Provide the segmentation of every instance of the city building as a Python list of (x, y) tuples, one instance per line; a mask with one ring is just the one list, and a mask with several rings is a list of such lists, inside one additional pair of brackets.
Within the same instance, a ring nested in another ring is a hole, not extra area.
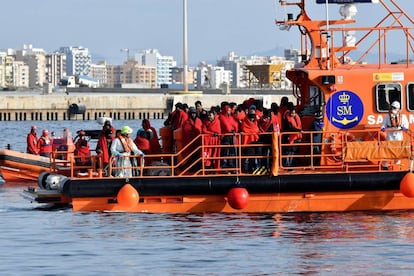
[(80, 76), (86, 76), (89, 74), (91, 62), (92, 59), (88, 49), (81, 46), (77, 47), (78, 46), (71, 46), (69, 47), (61, 47), (59, 52), (66, 54), (66, 71), (67, 75)]
[(108, 80), (107, 63), (108, 62), (102, 61), (97, 64), (91, 64), (90, 67), (90, 71), (88, 76), (98, 81), (100, 85), (100, 87), (108, 87)]
[(18, 88), (29, 88), (29, 66), (22, 61), (14, 61), (12, 65), (13, 71), (13, 87)]
[(165, 56), (161, 55), (157, 49), (150, 49), (141, 51), (135, 55), (135, 60), (141, 65), (151, 66), (156, 68), (157, 76), (156, 86), (161, 88), (161, 85), (165, 85), (172, 84), (172, 73), (171, 68), (175, 67), (177, 63), (172, 56)]
[(197, 81), (196, 85), (198, 89), (208, 88), (209, 89), (220, 89), (230, 87), (232, 83), (233, 73), (229, 70), (225, 70), (224, 67), (218, 66), (214, 66), (201, 62), (198, 66), (196, 72), (196, 77)]
[(50, 85), (53, 87), (57, 85), (59, 85), (61, 79), (66, 76), (66, 55), (62, 53), (56, 52), (52, 53), (50, 53), (46, 54), (45, 82), (46, 81)]
[(0, 69), (1, 67), (0, 87), (3, 89), (10, 89), (14, 88), (13, 64), (14, 60), (14, 56), (6, 53), (1, 53), (0, 56)]
[(129, 60), (122, 65), (122, 72), (120, 78), (121, 83), (121, 87), (136, 88), (156, 88), (157, 74), (156, 68), (152, 66), (147, 66), (138, 64), (138, 62), (134, 60)]

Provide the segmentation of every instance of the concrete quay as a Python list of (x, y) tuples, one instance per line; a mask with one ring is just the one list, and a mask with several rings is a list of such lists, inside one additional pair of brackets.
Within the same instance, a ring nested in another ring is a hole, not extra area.
[(241, 103), (245, 100), (252, 97), (263, 101), (264, 107), (269, 107), (272, 102), (280, 103), (281, 96), (287, 96), (293, 101), (293, 97), (288, 91), (282, 90), (236, 90), (224, 95), (221, 90), (191, 91), (185, 94), (183, 92), (161, 89), (96, 89), (74, 88), (64, 92), (44, 93), (40, 91), (16, 92), (0, 92), (0, 121), (29, 121), (94, 120), (104, 116), (111, 117), (115, 120), (156, 119), (165, 119), (174, 107), (175, 103), (180, 102), (193, 106), (195, 101), (200, 100), (207, 110), (214, 105), (218, 105), (223, 101)]

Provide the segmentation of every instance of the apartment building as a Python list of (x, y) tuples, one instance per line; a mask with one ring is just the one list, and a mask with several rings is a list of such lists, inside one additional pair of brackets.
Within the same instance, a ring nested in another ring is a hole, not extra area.
[(156, 82), (156, 87), (161, 87), (161, 85), (167, 85), (172, 84), (172, 68), (178, 65), (172, 56), (164, 56), (156, 49), (147, 49), (149, 50), (144, 50), (140, 52), (135, 55), (135, 59), (139, 65), (151, 66), (156, 68), (157, 79)]

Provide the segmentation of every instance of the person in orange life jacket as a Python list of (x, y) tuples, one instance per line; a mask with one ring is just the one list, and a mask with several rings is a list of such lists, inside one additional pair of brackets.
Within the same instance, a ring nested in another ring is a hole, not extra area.
[[(182, 135), (183, 145), (188, 146), (183, 154), (185, 157), (193, 152), (192, 156), (188, 159), (191, 164), (197, 159), (201, 156), (201, 152), (194, 152), (198, 147), (202, 144), (200, 139), (193, 140), (202, 132), (202, 124), (201, 120), (197, 116), (196, 108), (192, 107), (189, 110), (189, 116), (187, 120), (183, 123), (182, 128)], [(197, 164), (192, 168), (197, 169), (200, 167), (200, 164)]]
[[(238, 142), (234, 134), (239, 132), (239, 123), (236, 119), (232, 111), (231, 107), (227, 104), (225, 104), (222, 109), (218, 116), (220, 123), (221, 130), (222, 136), (221, 145), (228, 145), (228, 147), (221, 147), (221, 156), (225, 158), (227, 156), (232, 157), (236, 156), (236, 152), (235, 145)], [(235, 168), (235, 158), (230, 158), (228, 159), (223, 159), (221, 164), (222, 168)]]
[[(282, 116), (277, 103), (273, 102), (270, 109), (271, 111), (271, 116), (273, 125), (275, 126), (274, 131), (279, 133), (282, 128)], [(277, 124), (277, 128), (276, 126)]]
[(39, 153), (41, 156), (49, 157), (52, 151), (52, 140), (49, 136), (49, 133), (47, 129), (45, 129), (42, 131), (42, 135), (39, 139), (37, 143), (38, 147)]
[(165, 126), (171, 126), (172, 130), (175, 130), (181, 128), (184, 121), (188, 118), (188, 114), (186, 113), (184, 109), (184, 105), (180, 102), (179, 102), (175, 104), (175, 110), (171, 113), (169, 115), (167, 119), (164, 123)]
[(279, 118), (280, 128), (283, 129), (284, 129), (284, 124), (285, 118), (284, 118), (286, 110), (287, 112), (289, 108), (289, 101), (288, 97), (285, 96), (281, 98), (281, 101), (279, 107)]
[[(76, 140), (75, 147), (75, 153), (74, 151), (76, 165), (81, 166), (91, 166), (91, 159), (90, 146), (88, 140), (87, 140), (85, 131), (81, 130), (77, 132), (78, 136)], [(86, 167), (81, 169), (82, 173), (87, 171)]]
[[(100, 156), (102, 164), (103, 165), (99, 164), (99, 167), (105, 169), (108, 165), (110, 161), (110, 155), (111, 155), (110, 151), (110, 147), (113, 140), (112, 128), (109, 126), (104, 127), (99, 136), (96, 147), (96, 153)], [(108, 175), (108, 172), (105, 173)]]
[(267, 145), (262, 147), (262, 155), (267, 157), (267, 158), (262, 159), (262, 166), (267, 166), (265, 167), (270, 168), (272, 163), (272, 159), (268, 157), (272, 156), (271, 146), (272, 142), (272, 133), (280, 133), (280, 126), (277, 115), (274, 115), (272, 111), (268, 109), (263, 109), (263, 116), (259, 120), (258, 124), (261, 132), (268, 133), (260, 135), (259, 139), (260, 143)]
[(202, 129), (202, 133), (205, 134), (204, 139), (204, 144), (205, 146), (203, 154), (205, 166), (208, 168), (212, 168), (219, 169), (220, 167), (220, 160), (216, 158), (220, 157), (220, 148), (217, 146), (220, 145), (220, 139), (221, 129), (220, 122), (217, 115), (214, 110), (208, 112), (208, 118), (203, 121)]
[[(255, 108), (250, 108), (247, 115), (243, 121), (241, 127), (242, 143), (243, 145), (254, 144), (259, 144), (259, 135), (260, 131), (257, 120), (257, 116)], [(243, 171), (251, 173), (257, 169), (261, 166), (261, 160), (253, 157), (249, 157), (244, 159), (243, 164)], [(261, 155), (261, 147), (257, 146), (250, 147), (244, 147), (243, 155), (248, 156), (256, 156)]]
[(145, 154), (150, 154), (151, 152), (150, 136), (149, 132), (141, 128), (141, 129), (138, 130), (136, 138), (135, 137), (134, 142), (139, 149)]
[(144, 153), (137, 147), (133, 141), (130, 136), (133, 131), (129, 126), (122, 126), (120, 133), (114, 140), (111, 145), (110, 150), (112, 155), (116, 157), (116, 167), (120, 168), (116, 172), (116, 176), (123, 177), (130, 177), (138, 173), (136, 169), (132, 170), (132, 167), (137, 167), (137, 160), (133, 157), (131, 161), (130, 155), (140, 155), (141, 161), (142, 163), (144, 158)]
[[(75, 157), (76, 165), (81, 166), (91, 166), (92, 163), (91, 158), (90, 146), (88, 140), (86, 139), (86, 135), (85, 131), (81, 130), (79, 131), (78, 132), (78, 136), (76, 140), (75, 147), (75, 153), (74, 151)], [(87, 171), (86, 167), (81, 169), (82, 173)]]
[(183, 134), (183, 144), (185, 145), (189, 144), (192, 140), (200, 134), (202, 130), (202, 124), (201, 120), (197, 117), (197, 113), (195, 109), (196, 108), (191, 107), (189, 110), (189, 115), (188, 119), (184, 122), (182, 126)]
[(106, 120), (104, 123), (103, 128), (102, 126), (102, 130), (105, 131), (106, 128), (110, 128), (111, 130), (112, 136), (112, 140), (115, 139), (116, 135), (116, 130), (114, 126), (112, 124), (111, 120)]
[(38, 143), (37, 132), (36, 133), (37, 128), (36, 126), (32, 126), (30, 131), (27, 136), (27, 153), (33, 154), (35, 155), (39, 155), (39, 149), (37, 143)]
[[(401, 107), (400, 103), (398, 101), (394, 101), (390, 106), (389, 111), (386, 116), (381, 127), (381, 131), (387, 131), (386, 136), (386, 140), (391, 141), (403, 141), (404, 137), (403, 131), (409, 130), (409, 123), (407, 117), (402, 115), (400, 111)], [(389, 165), (389, 161), (384, 161), (382, 164), (383, 169), (388, 169)], [(394, 164), (400, 164), (400, 160), (395, 160)]]
[[(285, 124), (285, 131), (289, 132), (293, 132), (295, 133), (288, 134), (288, 143), (292, 145), (296, 143), (300, 143), (302, 138), (302, 125), (301, 120), (294, 107), (291, 107), (287, 114), (286, 113)], [(285, 167), (286, 166), (292, 166), (293, 164), (293, 157), (290, 157), (292, 156), (298, 151), (298, 147), (296, 146), (289, 146), (286, 150), (287, 155), (290, 155), (286, 159)]]
[(153, 127), (148, 119), (143, 119), (142, 122), (142, 128), (146, 131), (149, 136), (150, 146), (150, 150), (152, 154), (157, 154), (161, 153), (161, 147), (159, 142), (159, 138), (156, 129)]

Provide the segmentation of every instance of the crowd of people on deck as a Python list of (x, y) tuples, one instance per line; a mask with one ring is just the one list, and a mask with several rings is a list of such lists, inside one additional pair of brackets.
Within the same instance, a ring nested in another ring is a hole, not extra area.
[[(282, 136), (282, 142), (290, 145), (284, 152), (288, 157), (283, 160), (285, 166), (294, 166), (292, 156), (298, 151), (296, 144), (301, 142), (302, 136), (302, 123), (294, 104), (288, 101), (288, 97), (282, 97), (280, 104), (272, 103), (270, 108), (263, 107), (262, 102), (251, 98), (240, 104), (224, 101), (217, 105), (205, 110), (201, 101), (197, 101), (190, 108), (187, 104), (179, 102), (175, 104), (175, 108), (164, 122), (164, 126), (174, 131), (181, 129), (181, 144), (185, 146), (184, 156), (189, 156), (187, 163), (193, 165), (194, 169), (199, 169), (202, 164), (192, 164), (202, 156), (205, 168), (214, 170), (221, 169), (229, 173), (233, 173), (235, 168), (240, 166), (245, 173), (267, 172), (272, 163), (272, 151), (270, 145), (272, 141), (271, 133), (285, 131), (290, 133)], [(110, 120), (105, 121), (98, 138), (95, 151), (100, 156), (103, 168), (108, 167), (112, 156), (116, 156), (116, 167), (137, 167), (136, 159), (126, 158), (131, 155), (142, 156), (150, 154), (174, 153), (181, 149), (175, 143), (173, 135), (170, 136), (172, 148), (161, 147), (159, 135), (148, 119), (143, 119), (141, 128), (137, 131), (134, 140), (131, 136), (134, 131), (128, 126), (124, 126), (117, 131)], [(41, 138), (37, 138), (36, 126), (32, 126), (27, 138), (27, 152), (38, 155), (49, 156), (52, 151), (53, 138), (49, 136), (48, 129), (43, 130)], [(84, 131), (80, 130), (74, 140), (76, 161), (78, 165), (89, 166), (90, 162), (91, 151), (89, 142)], [(322, 113), (318, 113), (317, 122), (312, 126), (314, 130), (321, 130)], [(134, 175), (133, 171), (119, 170), (116, 175), (126, 177)], [(242, 145), (242, 164), (237, 164), (239, 159), (235, 158), (240, 144)], [(201, 134), (205, 134), (197, 141), (191, 142)], [(146, 160), (147, 164), (160, 159), (152, 160)], [(202, 142), (203, 146), (201, 151), (197, 150)], [(321, 149), (313, 149), (317, 152)], [(267, 146), (257, 146), (259, 144)]]
[[(181, 130), (181, 145), (177, 145), (174, 135), (170, 135), (171, 141), (164, 141), (161, 147), (159, 134), (148, 119), (143, 119), (141, 128), (137, 131), (134, 140), (131, 136), (133, 130), (128, 126), (123, 126), (119, 131), (114, 127), (111, 120), (105, 121), (99, 135), (95, 150), (101, 161), (100, 166), (107, 169), (112, 156), (116, 157), (116, 167), (137, 167), (137, 160), (128, 156), (132, 155), (140, 156), (142, 162), (145, 155), (168, 153), (175, 153), (184, 148), (183, 156), (188, 159), (187, 166), (192, 166), (192, 170), (198, 170), (202, 166), (215, 172), (219, 170), (234, 174), (234, 168), (241, 167), (244, 173), (265, 173), (272, 167), (272, 133), (287, 132), (279, 136), (284, 147), (282, 165), (286, 167), (296, 166), (294, 156), (298, 151), (298, 143), (302, 143), (303, 133), (302, 120), (298, 113), (297, 107), (286, 97), (282, 97), (280, 104), (272, 103), (269, 109), (262, 106), (262, 102), (251, 98), (240, 104), (223, 101), (218, 105), (205, 109), (200, 101), (196, 101), (193, 106), (179, 102), (175, 104), (175, 108), (164, 122), (164, 126), (173, 132), (177, 130)], [(68, 150), (68, 144), (74, 145), (74, 152), (76, 164), (80, 166), (91, 166), (91, 150), (88, 138), (83, 130), (78, 131), (77, 136), (73, 140), (69, 129), (65, 128), (62, 137), (57, 137), (66, 141), (57, 145), (53, 145), (54, 132), (50, 135), (48, 129), (43, 129), (41, 137), (37, 137), (37, 126), (32, 126), (27, 136), (27, 152), (31, 154), (49, 157), (53, 150), (63, 151)], [(381, 131), (387, 130), (387, 140), (402, 140), (402, 131), (408, 129), (408, 123), (406, 118), (400, 115), (400, 102), (394, 101), (390, 106), (390, 110), (383, 123)], [(315, 114), (313, 122), (305, 129), (315, 132), (309, 136), (313, 144), (311, 151), (314, 156), (313, 165), (320, 166), (320, 157), (322, 144), (323, 112), (318, 110)], [(133, 170), (117, 170), (116, 175), (126, 177), (137, 175)], [(147, 165), (156, 160), (160, 162), (160, 158), (147, 159)], [(236, 164), (240, 159), (236, 158), (240, 153), (242, 157), (242, 164)], [(388, 169), (388, 162), (383, 162), (384, 169)], [(204, 164), (197, 163), (201, 156)], [(241, 147), (242, 152), (238, 152)], [(394, 163), (398, 164), (399, 160)]]
[[(284, 160), (284, 166), (293, 166), (293, 160), (292, 156), (298, 149), (294, 144), (302, 142), (302, 123), (295, 106), (287, 97), (282, 97), (280, 104), (272, 103), (270, 108), (263, 107), (262, 102), (251, 98), (240, 104), (224, 101), (217, 105), (205, 110), (200, 100), (194, 103), (194, 107), (190, 107), (186, 104), (179, 102), (175, 104), (175, 108), (164, 123), (165, 126), (171, 127), (173, 131), (181, 128), (182, 136), (182, 144), (186, 146), (186, 151), (185, 155), (193, 153), (190, 163), (202, 154), (205, 168), (218, 169), (228, 169), (229, 174), (234, 172), (230, 169), (238, 166), (236, 156), (239, 144), (243, 145), (241, 155), (247, 157), (242, 159), (243, 164), (240, 164), (243, 172), (249, 173), (266, 172), (271, 166), (272, 158), (263, 158), (265, 156), (271, 157), (271, 146), (257, 146), (258, 144), (271, 145), (271, 133), (284, 131), (292, 133), (282, 136), (283, 142), (293, 145), (286, 148), (286, 154), (290, 156)], [(198, 134), (205, 134), (202, 141), (197, 141), (188, 146)], [(202, 153), (193, 152), (202, 142), (204, 146)], [(261, 158), (254, 158), (254, 156), (261, 156)], [(213, 147), (216, 145), (221, 147)]]

